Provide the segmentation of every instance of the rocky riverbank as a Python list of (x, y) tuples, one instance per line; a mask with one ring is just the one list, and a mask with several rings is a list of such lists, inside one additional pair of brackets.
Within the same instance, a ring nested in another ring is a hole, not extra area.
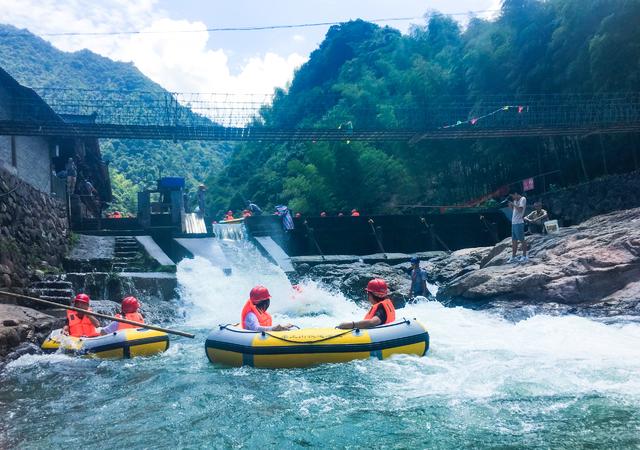
[(55, 317), (33, 309), (16, 305), (0, 304), (0, 366), (4, 358), (13, 359), (25, 353), (37, 351), (39, 345), (53, 329), (59, 328), (64, 325), (64, 319)]
[(506, 264), (511, 253), (509, 240), (504, 241), (493, 248), (475, 251), (476, 258), (481, 258), (467, 273), (443, 272), (451, 278), (440, 291), (444, 297), (462, 298), (476, 301), (489, 300), (525, 302), (531, 303), (550, 302), (573, 305), (582, 304), (596, 304), (628, 308), (639, 313), (640, 293), (640, 207), (595, 217), (576, 226), (565, 228), (556, 233), (545, 236), (536, 235), (527, 238), (530, 248), (530, 262), (526, 264)]
[[(119, 300), (128, 295), (135, 295), (142, 303), (141, 312), (149, 323), (162, 324), (182, 318), (182, 310), (177, 303), (177, 281), (174, 266), (170, 267), (157, 261), (147, 250), (148, 242), (130, 237), (76, 235), (73, 249), (64, 257), (63, 265), (66, 273), (45, 274), (41, 271), (34, 272), (23, 283), (22, 293), (67, 306), (75, 294), (83, 291), (92, 298), (91, 306), (95, 312), (112, 315), (120, 311)], [(38, 346), (50, 331), (63, 325), (65, 313), (64, 308), (53, 308), (28, 300), (17, 300), (9, 295), (0, 295), (0, 325), (5, 324), (0, 330), (0, 360), (24, 353), (38, 351)], [(168, 271), (156, 272), (159, 266)]]
[[(546, 311), (574, 312), (589, 314), (597, 310), (600, 315), (640, 314), (640, 207), (594, 217), (576, 226), (561, 229), (558, 233), (545, 236), (535, 235), (526, 237), (530, 248), (530, 261), (525, 264), (508, 264), (507, 260), (511, 255), (510, 239), (505, 240), (493, 247), (466, 249), (447, 254), (442, 252), (419, 254), (428, 273), (430, 281), (439, 285), (438, 300), (475, 306), (524, 307), (538, 307)], [(357, 300), (363, 298), (362, 290), (371, 277), (383, 277), (389, 282), (393, 299), (396, 304), (403, 304), (409, 289), (408, 263), (395, 264), (379, 263), (370, 265), (358, 262), (346, 264), (318, 264), (306, 272), (306, 276), (319, 281)]]

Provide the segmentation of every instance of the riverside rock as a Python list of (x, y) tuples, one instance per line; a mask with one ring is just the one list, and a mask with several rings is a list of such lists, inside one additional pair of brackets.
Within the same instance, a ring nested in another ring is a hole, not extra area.
[(55, 318), (49, 315), (33, 309), (16, 305), (0, 304), (0, 359), (6, 356), (16, 347), (24, 342), (39, 343), (55, 328), (59, 328), (64, 325), (64, 319)]
[(478, 256), (484, 255), (478, 264), (445, 284), (439, 293), (444, 297), (484, 300), (525, 301), (529, 303), (552, 302), (566, 304), (640, 302), (640, 211), (640, 207), (594, 217), (576, 226), (561, 229), (556, 234), (528, 236), (530, 262), (525, 264), (506, 264), (511, 252), (509, 240), (505, 240), (493, 248), (480, 251)]
[(364, 290), (371, 278), (383, 278), (388, 283), (391, 298), (396, 305), (403, 304), (411, 283), (407, 274), (402, 268), (382, 263), (370, 265), (358, 262), (349, 264), (322, 264), (314, 266), (306, 275), (310, 278), (316, 280), (335, 290), (340, 291), (347, 297), (357, 300), (365, 300)]

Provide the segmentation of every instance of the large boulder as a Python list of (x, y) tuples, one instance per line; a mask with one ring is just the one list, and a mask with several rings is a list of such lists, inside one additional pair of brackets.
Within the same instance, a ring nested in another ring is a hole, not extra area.
[(530, 248), (530, 262), (525, 264), (506, 264), (511, 252), (508, 239), (504, 241), (491, 250), (469, 271), (449, 281), (440, 292), (442, 296), (480, 300), (497, 299), (501, 300), (537, 302), (553, 302), (571, 304), (606, 301), (615, 302), (640, 301), (640, 288), (637, 282), (640, 278), (640, 207), (595, 217), (576, 226), (562, 229), (557, 233), (544, 236), (538, 235), (526, 238)]
[(365, 300), (364, 290), (368, 282), (374, 278), (383, 278), (389, 285), (391, 299), (398, 306), (403, 305), (410, 286), (409, 277), (402, 267), (393, 267), (383, 263), (378, 263), (371, 265), (360, 262), (348, 264), (323, 264), (314, 266), (306, 275), (310, 278), (319, 281), (331, 288), (342, 292), (346, 296), (355, 300)]
[(0, 359), (4, 358), (15, 348), (24, 342), (39, 343), (54, 329), (64, 326), (64, 319), (56, 318), (30, 308), (15, 305), (5, 304), (0, 304)]

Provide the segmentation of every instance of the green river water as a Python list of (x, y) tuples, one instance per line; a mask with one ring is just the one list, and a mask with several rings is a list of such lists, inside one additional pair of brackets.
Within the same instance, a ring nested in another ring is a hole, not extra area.
[(58, 355), (26, 355), (11, 363), (0, 372), (0, 448), (195, 448), (425, 448), (436, 449), (483, 448), (640, 448), (640, 324), (633, 318), (600, 321), (574, 316), (527, 315), (516, 321), (502, 319), (498, 311), (477, 311), (427, 302), (400, 309), (398, 315), (417, 318), (429, 328), (432, 346), (426, 357), (396, 357), (386, 361), (368, 360), (296, 370), (270, 370), (216, 367), (207, 361), (203, 343), (210, 328), (219, 323), (235, 322), (249, 290), (256, 283), (266, 284), (273, 293), (272, 308), (275, 321), (290, 321), (300, 326), (331, 325), (362, 316), (364, 311), (339, 294), (330, 293), (312, 283), (305, 284), (302, 295), (295, 297), (284, 275), (246, 244), (230, 246), (235, 273), (229, 278), (203, 259), (185, 260), (179, 265), (180, 304), (188, 317), (176, 326), (196, 333), (197, 339), (173, 338), (168, 352), (155, 357), (121, 361), (103, 361)]

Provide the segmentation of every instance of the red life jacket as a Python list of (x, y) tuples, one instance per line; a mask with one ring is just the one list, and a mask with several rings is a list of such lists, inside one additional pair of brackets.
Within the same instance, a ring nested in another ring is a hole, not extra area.
[(224, 219), (226, 221), (234, 220), (234, 217), (231, 215), (226, 215)]
[(67, 321), (69, 329), (69, 335), (75, 337), (95, 337), (100, 335), (95, 326), (91, 322), (88, 315), (85, 315), (81, 318), (79, 317), (77, 311), (67, 310)]
[(245, 322), (247, 314), (251, 312), (256, 315), (260, 326), (268, 327), (272, 326), (272, 317), (265, 311), (262, 312), (256, 308), (256, 306), (249, 300), (245, 305), (241, 313), (241, 327), (244, 329), (248, 329)]
[(364, 319), (372, 319), (375, 315), (377, 311), (380, 307), (384, 308), (386, 315), (386, 320), (385, 324), (390, 323), (395, 321), (395, 309), (390, 299), (385, 299), (372, 306), (367, 314)]
[[(123, 318), (129, 320), (144, 323), (144, 320), (142, 316), (138, 311), (133, 313), (127, 313), (123, 315), (121, 314), (116, 314), (115, 317), (119, 318)], [(139, 326), (118, 322), (118, 326), (117, 330), (127, 329), (132, 328), (139, 328)]]

